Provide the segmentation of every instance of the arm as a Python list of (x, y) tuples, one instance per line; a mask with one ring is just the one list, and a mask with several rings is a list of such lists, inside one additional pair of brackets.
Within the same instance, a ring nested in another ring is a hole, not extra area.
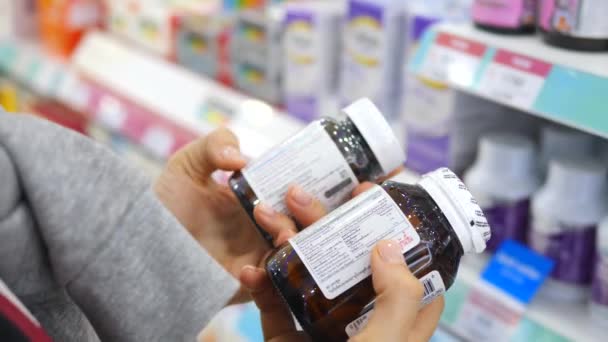
[[(239, 284), (212, 257), (208, 255), (154, 196), (149, 181), (102, 148), (79, 135), (30, 117), (0, 114), (0, 167), (2, 171), (0, 193), (0, 276), (19, 294), (25, 287), (29, 295), (45, 289), (36, 289), (31, 279), (40, 277), (46, 285), (63, 287), (92, 323), (102, 340), (176, 340), (193, 339), (200, 330), (235, 293)], [(33, 249), (34, 258), (23, 259), (27, 249)]]

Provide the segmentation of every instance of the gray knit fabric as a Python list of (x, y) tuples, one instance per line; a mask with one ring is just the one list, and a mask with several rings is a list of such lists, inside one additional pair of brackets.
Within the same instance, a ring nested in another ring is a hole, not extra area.
[(10, 115), (0, 112), (0, 277), (34, 315), (56, 341), (193, 341), (197, 334), (234, 294), (238, 286), (237, 282), (205, 252), (155, 197), (148, 179), (127, 165), (107, 150), (84, 137), (47, 122), (25, 115)]

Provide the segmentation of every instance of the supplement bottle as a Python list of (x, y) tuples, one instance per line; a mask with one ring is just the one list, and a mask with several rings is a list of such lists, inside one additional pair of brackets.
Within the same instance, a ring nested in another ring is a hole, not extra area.
[(592, 159), (556, 159), (550, 163), (548, 178), (545, 184), (533, 197), (532, 204), (531, 232), (529, 242), (532, 249), (552, 259), (555, 263), (550, 279), (544, 284), (540, 293), (546, 297), (560, 301), (579, 302), (587, 298), (591, 281), (596, 245), (596, 230), (598, 223), (606, 214), (605, 184), (606, 180), (606, 168), (600, 163)]
[[(327, 210), (331, 211), (348, 200), (352, 191), (361, 181), (375, 181), (401, 166), (405, 162), (404, 152), (384, 117), (370, 100), (362, 99), (342, 110), (346, 115), (342, 121), (325, 118), (313, 122), (293, 137), (275, 147), (241, 171), (234, 174), (229, 180), (229, 184), (244, 208), (253, 220), (253, 209), (260, 201), (269, 205), (278, 212), (288, 214), (284, 199), (289, 186), (296, 184), (320, 200)], [(271, 237), (258, 227), (263, 236), (270, 242)]]
[(486, 30), (498, 33), (521, 34), (534, 33), (536, 24), (537, 0), (475, 0), (472, 9), (472, 16), (476, 26)]
[(546, 174), (550, 160), (557, 159), (573, 159), (582, 156), (591, 156), (594, 152), (594, 147), (595, 143), (594, 138), (590, 135), (567, 128), (554, 125), (547, 125), (542, 128), (540, 140), (540, 168), (542, 174)]
[(608, 22), (606, 19), (608, 12), (608, 1), (604, 0), (540, 0), (539, 26), (544, 35), (544, 40), (549, 44), (570, 49), (586, 51), (593, 51), (608, 50)]
[(608, 327), (608, 218), (605, 218), (598, 227), (597, 236), (597, 241), (596, 245), (597, 249), (595, 263), (592, 286), (592, 293), (590, 306), (590, 310), (592, 318), (596, 324), (606, 330)]
[(533, 142), (525, 136), (507, 133), (487, 134), (481, 138), (477, 159), (471, 168), (465, 173), (464, 182), (477, 200), (493, 230), (492, 238), (487, 242), (487, 248), (491, 251), (495, 251), (504, 240), (511, 239), (526, 243), (528, 231), (530, 199), (540, 186), (540, 179), (537, 172), (536, 155)]
[(294, 237), (270, 255), (266, 262), (266, 269), (274, 285), (306, 332), (316, 341), (344, 341), (358, 332), (365, 324), (371, 315), (375, 298), (370, 269), (370, 254), (373, 247), (379, 240), (396, 240), (402, 248), (406, 262), (413, 273), (424, 285), (425, 293), (423, 304), (428, 303), (441, 294), (453, 284), (461, 258), (464, 253), (482, 252), (490, 235), (490, 230), (483, 213), (462, 182), (447, 167), (424, 175), (418, 184), (412, 185), (388, 181), (376, 186), (345, 204)]

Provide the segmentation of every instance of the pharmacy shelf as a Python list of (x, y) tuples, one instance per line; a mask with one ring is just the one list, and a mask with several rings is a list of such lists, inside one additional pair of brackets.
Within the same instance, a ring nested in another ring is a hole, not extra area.
[(154, 156), (162, 160), (198, 136), (203, 135), (220, 126), (226, 126), (235, 132), (239, 138), (243, 153), (253, 159), (272, 146), (289, 137), (305, 125), (262, 102), (248, 97), (203, 78), (163, 59), (132, 48), (105, 33), (93, 32), (85, 37), (71, 60), (67, 62), (56, 60), (47, 55), (34, 44), (12, 41), (0, 41), (0, 67), (13, 77), (41, 95), (56, 98), (90, 115), (93, 120), (113, 132), (117, 132), (143, 147)]
[[(563, 303), (552, 301), (541, 296), (537, 296), (528, 308), (525, 315), (527, 319), (531, 320), (559, 335), (573, 342), (584, 341), (586, 342), (601, 341), (597, 327), (594, 326), (590, 320), (588, 311), (586, 305), (581, 303)], [(489, 255), (484, 254), (464, 257), (458, 272), (457, 281), (461, 281), (469, 287), (473, 286), (479, 281), (480, 275), (489, 259)]]
[(608, 108), (605, 97), (608, 92), (608, 53), (590, 53), (571, 51), (549, 46), (542, 42), (539, 36), (523, 36), (501, 35), (484, 32), (469, 25), (439, 24), (426, 33), (415, 56), (410, 63), (409, 70), (420, 77), (449, 84), (456, 89), (502, 104), (603, 137), (608, 138)]

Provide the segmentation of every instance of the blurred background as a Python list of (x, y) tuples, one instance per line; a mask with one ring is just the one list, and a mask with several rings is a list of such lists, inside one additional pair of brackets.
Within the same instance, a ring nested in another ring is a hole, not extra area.
[[(446, 295), (447, 305), (435, 341), (486, 340), (529, 341), (600, 341), (599, 331), (608, 331), (608, 238), (606, 175), (608, 156), (608, 1), (602, 0), (325, 0), (277, 1), (263, 0), (0, 0), (0, 106), (11, 113), (32, 113), (94, 138), (155, 178), (170, 155), (186, 143), (220, 126), (230, 127), (239, 137), (244, 153), (252, 159), (301, 129), (309, 122), (323, 116), (338, 116), (341, 107), (361, 97), (369, 97), (377, 104), (398, 135), (408, 159), (399, 180), (415, 181), (421, 174), (446, 165), (461, 175), (484, 209), (495, 232), (488, 253), (463, 261), (456, 283)], [(483, 281), (491, 283), (483, 270), (502, 242), (511, 238), (555, 262), (554, 271), (537, 294), (523, 300), (507, 285), (496, 285), (482, 298), (476, 295)], [(263, 341), (258, 314), (253, 304), (226, 308), (199, 337), (201, 341)], [(504, 296), (519, 300), (523, 313), (512, 316), (493, 300), (505, 302)], [(218, 180), (225, 181), (228, 175), (216, 174)]]

